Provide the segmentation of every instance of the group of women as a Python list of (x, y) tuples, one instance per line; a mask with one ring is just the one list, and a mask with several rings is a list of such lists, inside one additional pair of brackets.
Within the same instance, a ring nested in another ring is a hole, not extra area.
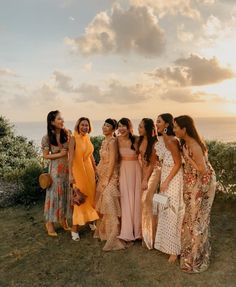
[[(90, 140), (91, 124), (88, 118), (82, 117), (77, 121), (73, 134), (68, 130), (64, 128), (64, 122), (59, 111), (53, 111), (48, 114), (47, 121), (47, 133), (42, 140), (43, 157), (50, 160), (50, 172), (53, 182), (46, 192), (45, 207), (44, 211), (48, 235), (57, 236), (54, 224), (59, 222), (65, 230), (70, 230), (73, 241), (79, 241), (79, 227), (88, 224), (94, 233), (94, 237), (106, 241), (103, 250), (107, 251), (125, 249), (132, 245), (134, 241), (139, 240), (149, 249), (156, 249), (168, 255), (168, 262), (175, 262), (180, 255), (180, 266), (183, 271), (191, 273), (202, 272), (208, 268), (210, 255), (209, 230), (210, 213), (215, 193), (216, 180), (214, 171), (208, 161), (206, 145), (199, 136), (192, 118), (185, 115), (174, 118), (170, 113), (158, 115), (155, 125), (151, 118), (143, 118), (139, 125), (139, 136), (134, 135), (131, 121), (127, 118), (122, 118), (118, 122), (110, 118), (105, 121), (102, 129), (104, 137), (100, 150), (100, 160), (97, 166), (93, 156), (94, 147)], [(85, 202), (81, 204), (72, 204), (74, 187), (86, 196)], [(154, 200), (156, 193), (165, 197), (165, 202)], [(72, 228), (68, 226), (67, 220), (72, 217)]]

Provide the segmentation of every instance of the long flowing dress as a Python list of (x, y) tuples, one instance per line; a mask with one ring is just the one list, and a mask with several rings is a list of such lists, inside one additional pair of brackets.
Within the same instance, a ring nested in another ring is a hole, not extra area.
[[(182, 245), (180, 266), (183, 271), (191, 273), (197, 273), (205, 271), (208, 268), (211, 248), (209, 240), (210, 232), (209, 226), (210, 222), (210, 214), (215, 194), (216, 184), (216, 180), (215, 173), (206, 156), (207, 173), (203, 176), (191, 165), (188, 159), (184, 157), (185, 161), (184, 170), (184, 199), (186, 206), (185, 216), (184, 217), (182, 231)], [(191, 153), (189, 155), (191, 158)]]
[(154, 246), (154, 242), (156, 226), (156, 217), (153, 213), (153, 196), (154, 194), (157, 190), (160, 179), (160, 167), (156, 166), (153, 171), (148, 181), (148, 189), (143, 191), (142, 200), (142, 233), (143, 241), (147, 248), (151, 250)]
[(107, 240), (103, 248), (104, 251), (117, 250), (123, 249), (125, 248), (124, 244), (116, 237), (119, 235), (120, 227), (120, 223), (119, 219), (121, 215), (120, 200), (120, 193), (118, 187), (119, 182), (118, 169), (118, 164), (116, 159), (114, 170), (112, 175), (107, 186), (104, 189), (103, 184), (106, 180), (107, 176), (109, 172), (109, 166), (111, 150), (110, 151), (111, 145), (117, 145), (115, 138), (108, 139), (103, 141), (100, 151), (100, 161), (97, 167), (98, 178), (97, 190), (98, 196), (98, 200), (96, 204), (96, 208), (101, 218), (97, 221), (95, 233), (94, 237), (103, 240)]
[[(52, 184), (46, 191), (45, 203), (44, 208), (44, 214), (46, 222), (61, 222), (65, 219), (71, 218), (71, 196), (69, 186), (69, 178), (68, 157), (66, 156), (61, 158), (50, 160), (49, 167), (49, 172), (51, 176), (52, 180)], [(68, 142), (64, 143), (59, 146), (54, 146), (49, 143), (49, 139), (46, 134), (42, 139), (41, 145), (43, 150), (48, 150), (52, 154), (58, 153), (62, 149), (68, 149)]]
[[(179, 255), (181, 251), (181, 229), (183, 220), (184, 212), (183, 189), (183, 171), (181, 167), (170, 183), (167, 190), (163, 193), (168, 196), (168, 200), (167, 204), (159, 204), (158, 220), (157, 229), (155, 240), (154, 248), (159, 250), (167, 254), (175, 255)], [(156, 145), (156, 150), (160, 161), (162, 161), (161, 172), (161, 183), (164, 182), (167, 177), (172, 169), (174, 165), (174, 161), (171, 153), (166, 147), (162, 136), (160, 136)]]
[(94, 169), (92, 164), (91, 155), (93, 154), (94, 148), (92, 144), (88, 135), (83, 136), (76, 132), (74, 133), (75, 145), (74, 156), (72, 166), (72, 170), (75, 181), (75, 186), (83, 193), (88, 196), (87, 197), (85, 202), (79, 206), (74, 204), (73, 215), (73, 225), (84, 225), (88, 222), (94, 221), (98, 219), (99, 217), (94, 207), (95, 192), (96, 188), (95, 175)]
[(119, 147), (119, 152), (121, 157), (120, 168), (120, 174), (119, 179), (121, 199), (121, 231), (118, 237), (119, 238), (126, 241), (132, 241), (137, 239), (141, 239), (141, 190), (141, 168), (136, 151), (129, 148), (123, 147)]

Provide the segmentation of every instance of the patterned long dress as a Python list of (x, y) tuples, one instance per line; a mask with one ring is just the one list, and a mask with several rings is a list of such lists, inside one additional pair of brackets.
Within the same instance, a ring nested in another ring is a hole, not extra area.
[[(46, 222), (62, 222), (65, 218), (67, 219), (71, 218), (72, 209), (71, 208), (71, 196), (69, 186), (69, 180), (68, 157), (66, 156), (61, 158), (57, 159), (50, 160), (49, 169), (50, 174), (53, 182), (51, 186), (46, 190), (46, 194), (44, 210), (44, 214)], [(64, 143), (59, 146), (56, 146), (49, 144), (49, 139), (46, 134), (42, 139), (41, 145), (43, 150), (49, 150), (51, 154), (59, 153), (61, 149), (68, 149), (68, 142)]]
[[(207, 173), (203, 176), (192, 166), (187, 158), (185, 158), (184, 173), (184, 199), (186, 207), (182, 230), (182, 245), (180, 266), (183, 271), (191, 273), (198, 273), (204, 271), (208, 268), (211, 249), (209, 238), (210, 232), (209, 228), (210, 218), (210, 213), (214, 198), (215, 195), (216, 181), (215, 173), (206, 157)], [(191, 158), (191, 151), (189, 155)]]
[[(167, 254), (179, 255), (181, 250), (181, 230), (183, 219), (184, 213), (183, 190), (183, 171), (181, 167), (180, 169), (171, 181), (167, 189), (164, 193), (168, 196), (168, 201), (166, 205), (162, 204), (159, 204), (158, 220), (156, 236), (155, 241), (154, 248), (159, 250)], [(160, 161), (162, 161), (161, 170), (161, 183), (164, 182), (167, 177), (172, 169), (174, 165), (174, 161), (171, 153), (166, 147), (162, 136), (160, 136), (156, 145), (157, 156), (158, 156)]]
[(110, 151), (111, 144), (116, 144), (116, 138), (111, 138), (111, 139), (103, 141), (100, 151), (100, 161), (97, 167), (97, 171), (99, 179), (98, 181), (97, 188), (98, 200), (96, 204), (96, 209), (101, 217), (97, 224), (97, 228), (94, 237), (102, 240), (106, 240), (105, 246), (103, 248), (104, 251), (125, 249), (125, 245), (116, 237), (119, 235), (120, 227), (119, 217), (121, 216), (120, 199), (120, 193), (118, 187), (119, 182), (118, 169), (118, 165), (116, 161), (114, 171), (108, 184), (104, 189), (103, 184), (106, 179), (109, 172)]

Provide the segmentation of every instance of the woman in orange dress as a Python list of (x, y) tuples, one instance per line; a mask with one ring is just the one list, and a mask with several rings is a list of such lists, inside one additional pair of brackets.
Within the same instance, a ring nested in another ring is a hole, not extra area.
[(99, 217), (94, 207), (95, 192), (96, 188), (95, 175), (95, 171), (96, 167), (93, 155), (94, 148), (91, 142), (88, 134), (91, 132), (91, 126), (90, 122), (88, 118), (82, 117), (77, 121), (74, 134), (71, 139), (69, 147), (69, 177), (70, 183), (74, 185), (74, 187), (78, 188), (81, 192), (87, 196), (84, 204), (78, 205), (74, 205), (73, 210), (73, 223), (71, 235), (73, 240), (78, 241), (79, 239), (78, 226), (82, 226), (89, 222), (92, 222), (98, 219)]

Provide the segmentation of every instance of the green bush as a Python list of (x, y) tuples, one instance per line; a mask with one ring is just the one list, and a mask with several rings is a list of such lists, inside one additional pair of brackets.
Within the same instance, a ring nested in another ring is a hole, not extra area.
[(99, 151), (101, 147), (102, 142), (104, 138), (103, 136), (93, 136), (95, 137), (91, 137), (91, 141), (94, 146), (94, 154), (93, 152), (94, 158), (95, 160), (97, 164), (98, 164), (100, 160), (100, 156)]
[(207, 144), (208, 145), (209, 159), (216, 173), (218, 186), (217, 190), (224, 193), (226, 197), (236, 197), (236, 143), (224, 143), (217, 141), (208, 141)]
[[(18, 136), (14, 135), (14, 126), (10, 125), (9, 121), (4, 118), (0, 116), (0, 175), (1, 183), (0, 187), (2, 187), (3, 191), (2, 196), (8, 198), (10, 203), (13, 197), (15, 202), (28, 203), (38, 198), (40, 194), (38, 184), (38, 177), (42, 171), (38, 150), (34, 145), (32, 141), (28, 141), (26, 137)], [(7, 205), (7, 201), (1, 198), (1, 202)]]

